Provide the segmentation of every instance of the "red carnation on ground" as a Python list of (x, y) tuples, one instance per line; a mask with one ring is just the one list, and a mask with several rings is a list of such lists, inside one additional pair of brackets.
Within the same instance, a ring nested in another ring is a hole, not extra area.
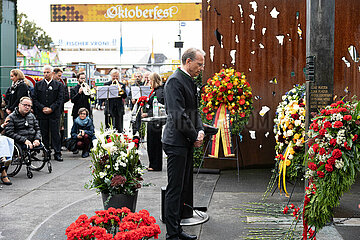
[(350, 115), (345, 115), (343, 118), (343, 120), (348, 121), (352, 120), (352, 116)]
[(336, 159), (340, 158), (342, 155), (342, 153), (340, 149), (334, 149), (332, 153), (332, 156)]
[(337, 121), (335, 122), (333, 127), (335, 128), (339, 128), (343, 126), (343, 123), (341, 121)]
[(227, 89), (232, 89), (233, 85), (232, 83), (228, 83), (227, 85)]
[(227, 98), (229, 101), (233, 101), (233, 95), (228, 95)]
[(244, 99), (240, 99), (239, 102), (240, 105), (244, 105), (245, 104), (245, 100)]
[(215, 86), (219, 87), (221, 84), (221, 82), (220, 81), (216, 81), (215, 84)]
[(206, 107), (204, 107), (202, 111), (205, 113), (208, 113), (209, 111), (210, 110)]
[(325, 174), (325, 173), (321, 171), (317, 171), (317, 174), (319, 178), (324, 178)]
[(206, 119), (208, 120), (212, 120), (213, 117), (210, 113), (206, 115)]
[(287, 214), (289, 210), (288, 206), (286, 206), (283, 211), (284, 214)]
[(245, 113), (240, 113), (240, 115), (239, 113), (240, 117), (243, 117), (241, 118), (245, 117)]

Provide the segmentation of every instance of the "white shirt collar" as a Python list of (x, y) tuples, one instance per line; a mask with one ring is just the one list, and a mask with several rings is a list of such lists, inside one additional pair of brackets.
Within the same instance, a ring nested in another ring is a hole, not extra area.
[(180, 69), (184, 72), (189, 76), (192, 78), (192, 77), (183, 67), (182, 65)]
[(48, 82), (45, 78), (45, 82), (47, 83), (48, 86), (52, 81), (54, 79), (52, 79), (49, 81)]

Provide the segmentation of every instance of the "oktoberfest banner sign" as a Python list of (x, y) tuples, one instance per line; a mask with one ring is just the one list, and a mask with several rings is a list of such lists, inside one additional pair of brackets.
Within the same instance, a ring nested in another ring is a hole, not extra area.
[(51, 11), (51, 22), (105, 22), (140, 21), (201, 21), (201, 3), (165, 3), (163, 4), (58, 4), (50, 5)]

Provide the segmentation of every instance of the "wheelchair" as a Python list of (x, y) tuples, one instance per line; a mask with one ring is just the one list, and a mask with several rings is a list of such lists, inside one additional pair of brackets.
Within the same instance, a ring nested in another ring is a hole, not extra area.
[[(50, 174), (52, 171), (52, 166), (50, 160), (50, 152), (41, 142), (40, 146), (36, 147), (32, 149), (26, 148), (21, 145), (17, 143), (14, 143), (14, 150), (11, 164), (10, 164), (6, 174), (11, 177), (16, 175), (21, 171), (22, 165), (26, 165), (27, 175), (28, 179), (33, 177), (32, 171), (39, 171), (43, 169), (46, 164)], [(42, 157), (41, 155), (42, 152)]]

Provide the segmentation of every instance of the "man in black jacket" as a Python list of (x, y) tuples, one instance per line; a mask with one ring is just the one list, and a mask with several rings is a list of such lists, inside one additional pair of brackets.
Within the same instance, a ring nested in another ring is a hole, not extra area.
[(16, 142), (20, 144), (23, 144), (27, 146), (31, 149), (40, 145), (41, 138), (41, 134), (38, 122), (33, 114), (31, 113), (32, 101), (29, 97), (22, 97), (18, 106), (8, 117), (9, 119), (8, 123), (5, 128), (5, 135), (11, 138)]
[(60, 124), (60, 133), (61, 143), (63, 143), (65, 132), (65, 119), (64, 104), (70, 100), (68, 88), (66, 85), (65, 81), (62, 78), (63, 71), (61, 70), (62, 69), (57, 67), (53, 69), (54, 75), (53, 74), (53, 79), (61, 83), (63, 87), (64, 96), (63, 101), (60, 112), (61, 112), (60, 121), (59, 126)]
[(84, 72), (81, 72), (77, 74), (78, 85), (70, 89), (70, 96), (71, 100), (74, 105), (72, 111), (73, 120), (75, 121), (75, 120), (78, 116), (78, 110), (81, 108), (86, 108), (89, 112), (89, 116), (92, 116), (91, 112), (90, 101), (91, 96), (89, 95), (85, 95), (83, 87), (80, 86), (85, 83), (86, 79), (86, 76)]
[(34, 110), (36, 115), (39, 122), (40, 127), (43, 140), (43, 143), (47, 149), (50, 149), (50, 132), (51, 134), (51, 140), (52, 146), (55, 152), (54, 159), (58, 161), (63, 161), (61, 154), (61, 142), (59, 129), (59, 125), (61, 113), (61, 107), (63, 103), (64, 94), (64, 90), (62, 85), (60, 82), (53, 80), (53, 72), (51, 66), (44, 66), (44, 79), (40, 81), (35, 84), (33, 101), (34, 105)]
[(123, 116), (125, 112), (124, 107), (124, 100), (127, 96), (125, 88), (125, 85), (119, 81), (120, 74), (117, 69), (113, 69), (110, 73), (112, 80), (105, 83), (104, 85), (117, 85), (119, 89), (119, 97), (117, 98), (112, 98), (108, 99), (105, 103), (105, 122), (106, 128), (110, 128), (109, 127), (111, 123), (114, 127), (114, 128), (118, 130), (119, 133), (123, 132)]
[(193, 186), (193, 175), (192, 171), (193, 167), (193, 147), (200, 147), (203, 141), (204, 136), (203, 125), (198, 111), (197, 100), (197, 89), (193, 80), (204, 68), (204, 58), (205, 54), (202, 50), (191, 48), (184, 52), (182, 59), (182, 67), (174, 72), (167, 81), (164, 88), (165, 96), (165, 106), (168, 116), (163, 135), (163, 148), (168, 157), (167, 162), (167, 167), (168, 183), (165, 198), (165, 217), (167, 233), (165, 238), (170, 240), (187, 239), (185, 240), (197, 239), (197, 236), (188, 234), (183, 231), (180, 225), (181, 218), (187, 218), (192, 217), (192, 209), (185, 206), (188, 205), (192, 206)]

